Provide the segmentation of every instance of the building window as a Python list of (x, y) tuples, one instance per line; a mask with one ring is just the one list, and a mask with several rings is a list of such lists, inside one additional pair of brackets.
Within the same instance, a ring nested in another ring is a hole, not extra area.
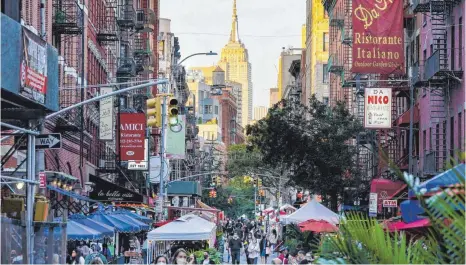
[(462, 21), (463, 21), (462, 17), (459, 18), (458, 27), (459, 31), (458, 34), (459, 48), (458, 46), (459, 55), (458, 59), (459, 65), (459, 69), (461, 69), (463, 68), (462, 64), (463, 50), (463, 28)]
[(426, 152), (427, 150), (427, 134), (425, 129), (423, 132), (423, 151)]
[(204, 108), (204, 114), (212, 114), (212, 105), (205, 105)]
[(328, 51), (329, 41), (329, 37), (328, 33), (323, 33), (323, 51)]
[(215, 114), (218, 114), (219, 110), (219, 107), (217, 106), (215, 106)]
[(328, 78), (329, 74), (328, 71), (327, 64), (323, 64), (323, 83), (326, 84), (328, 83)]
[(454, 117), (451, 117), (450, 122), (450, 157), (453, 158), (454, 156), (454, 125)]
[(328, 105), (329, 103), (329, 97), (323, 97), (323, 103), (324, 105)]

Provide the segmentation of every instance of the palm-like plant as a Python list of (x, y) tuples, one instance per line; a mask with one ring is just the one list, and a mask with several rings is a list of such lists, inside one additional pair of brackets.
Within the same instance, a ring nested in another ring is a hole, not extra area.
[[(437, 190), (435, 195), (428, 197), (424, 195), (425, 191), (418, 189), (419, 179), (404, 173), (404, 178), (410, 188), (414, 190), (421, 206), (426, 212), (431, 224), (427, 234), (422, 237), (414, 239), (408, 239), (406, 234), (402, 232), (396, 233), (391, 233), (384, 229), (383, 225), (373, 219), (357, 213), (350, 213), (340, 227), (339, 233), (333, 237), (326, 237), (330, 246), (330, 251), (324, 251), (321, 246), (318, 263), (323, 264), (432, 264), (465, 264), (465, 257), (465, 172), (456, 172), (460, 184)], [(461, 158), (464, 162), (464, 153)]]

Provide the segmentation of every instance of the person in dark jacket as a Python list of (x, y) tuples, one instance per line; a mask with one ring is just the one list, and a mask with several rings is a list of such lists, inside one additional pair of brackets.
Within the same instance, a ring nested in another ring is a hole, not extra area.
[(240, 252), (243, 247), (243, 244), (237, 233), (234, 233), (233, 237), (230, 241), (228, 245), (229, 245), (229, 250), (232, 257), (232, 264), (239, 264), (240, 262)]
[(204, 255), (204, 259), (202, 263), (204, 265), (210, 264), (214, 264), (216, 263), (212, 260), (211, 260), (208, 252), (204, 252), (203, 255)]

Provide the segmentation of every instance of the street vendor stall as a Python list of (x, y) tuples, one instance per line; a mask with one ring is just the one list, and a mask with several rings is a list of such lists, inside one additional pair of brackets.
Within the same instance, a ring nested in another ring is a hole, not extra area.
[(339, 223), (339, 215), (335, 213), (326, 207), (321, 204), (315, 199), (309, 202), (293, 213), (287, 216), (282, 218), (281, 222), (285, 224), (300, 223), (310, 220), (320, 221), (320, 220), (329, 222), (329, 223), (334, 225)]
[(149, 256), (154, 256), (166, 253), (169, 249), (168, 241), (206, 241), (210, 247), (214, 247), (216, 236), (216, 227), (215, 223), (210, 222), (200, 217), (193, 214), (187, 214), (171, 222), (153, 230), (148, 233), (147, 236), (150, 252)]

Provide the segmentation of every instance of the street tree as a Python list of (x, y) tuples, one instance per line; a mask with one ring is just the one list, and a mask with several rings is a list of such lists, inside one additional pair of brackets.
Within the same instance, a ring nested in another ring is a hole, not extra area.
[(262, 162), (266, 165), (273, 166), (281, 163), (289, 169), (290, 173), (289, 184), (305, 188), (330, 198), (330, 207), (336, 211), (338, 198), (342, 195), (344, 188), (352, 186), (359, 177), (355, 165), (356, 150), (351, 142), (362, 129), (361, 123), (348, 110), (344, 103), (340, 102), (331, 107), (320, 102), (316, 97), (312, 96), (308, 107), (296, 102), (292, 102), (284, 100), (270, 109), (267, 117), (246, 128), (250, 147), (259, 150), (262, 156)]

